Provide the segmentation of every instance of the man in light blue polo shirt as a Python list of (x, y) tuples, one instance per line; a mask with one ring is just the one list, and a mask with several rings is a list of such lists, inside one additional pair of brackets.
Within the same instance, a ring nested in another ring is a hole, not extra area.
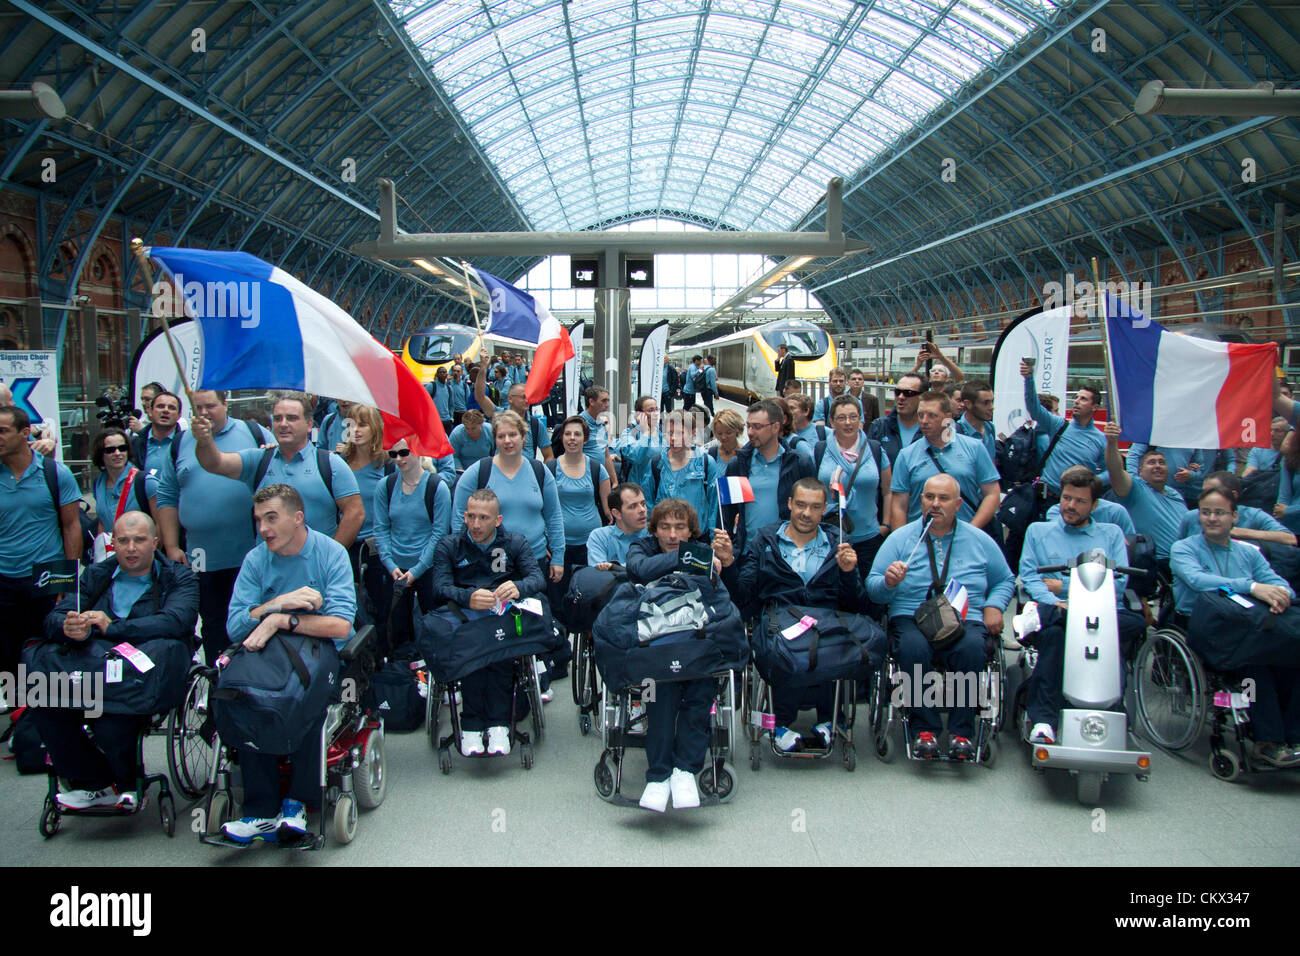
[[(357, 601), (346, 547), (307, 526), (302, 497), (286, 484), (270, 484), (254, 493), (254, 515), (262, 541), (244, 559), (231, 600), (226, 629), (232, 640), (242, 641), (248, 652), (259, 652), (280, 631), (333, 640), (341, 648), (351, 636)], [(287, 797), (282, 800), (278, 756), (235, 744), (244, 784), (244, 818), (223, 825), (224, 835), (238, 843), (306, 835), (305, 802), (319, 800), (322, 711), (297, 752), (290, 755), (291, 773)]]
[(149, 409), (150, 427), (143, 430), (134, 439), (134, 450), (138, 466), (149, 475), (158, 476), (163, 457), (170, 453), (171, 443), (182, 434), (178, 424), (180, 409), (180, 400), (175, 394), (161, 390), (154, 398)]
[(468, 408), (469, 388), (465, 376), (464, 368), (458, 363), (452, 366), (448, 383), (448, 387), (452, 396), (452, 406), (453, 418), (457, 423), (461, 423), (460, 415), (464, 413)]
[(495, 452), (491, 427), (485, 423), (483, 413), (477, 410), (465, 411), (462, 422), (453, 429), (448, 439), (453, 449), (457, 471), (462, 471), (481, 458), (490, 456)]
[[(304, 499), (308, 524), (312, 529), (333, 537), (346, 548), (351, 546), (364, 521), (365, 513), (355, 476), (343, 459), (333, 452), (316, 453), (309, 440), (311, 425), (311, 397), (304, 393), (288, 392), (280, 396), (273, 406), (273, 432), (279, 447), (272, 451), (268, 466), (260, 481), (256, 481), (259, 466), (266, 452), (252, 449), (230, 452), (221, 451), (212, 439), (212, 424), (196, 414), (193, 428), (198, 462), (207, 471), (243, 482), (251, 491), (276, 483), (293, 486)], [(332, 487), (328, 489), (320, 471), (323, 461), (328, 461)]]
[(928, 391), (919, 398), (917, 416), (922, 438), (904, 447), (893, 467), (891, 481), (891, 527), (896, 528), (916, 519), (922, 513), (921, 495), (927, 480), (935, 474), (946, 473), (957, 479), (961, 492), (960, 518), (981, 529), (987, 528), (995, 516), (999, 502), (999, 475), (985, 448), (978, 440), (959, 434), (946, 434), (945, 422), (951, 414), (951, 400), (945, 393)]
[[(41, 595), (35, 589), (32, 564), (82, 557), (82, 536), (78, 512), (81, 493), (68, 467), (33, 453), (29, 445), (31, 422), (26, 412), (12, 405), (0, 406), (0, 621), (0, 672), (16, 674), (22, 642), (42, 634), (44, 617), (54, 605), (54, 597)], [(58, 500), (51, 499), (50, 478), (54, 484)]]
[(965, 413), (957, 420), (956, 427), (959, 434), (976, 439), (982, 443), (991, 460), (996, 464), (996, 435), (992, 422), (994, 407), (994, 392), (986, 381), (971, 381), (962, 386), (962, 394), (967, 397)]
[(592, 385), (584, 391), (585, 410), (579, 415), (587, 422), (589, 429), (589, 437), (584, 446), (584, 453), (588, 458), (605, 466), (608, 475), (616, 475), (610, 451), (606, 423), (610, 402), (608, 390)]
[(618, 485), (611, 491), (607, 502), (615, 521), (613, 525), (596, 528), (588, 535), (587, 548), (588, 565), (603, 570), (609, 570), (614, 563), (625, 567), (628, 551), (633, 541), (648, 536), (646, 528), (648, 515), (645, 496), (642, 487), (632, 482), (625, 482)]
[[(1085, 466), (1073, 466), (1062, 474), (1061, 498), (1057, 517), (1028, 526), (1019, 568), (1020, 578), (1036, 607), (1033, 612), (1042, 627), (1027, 626), (1022, 639), (1033, 633), (1039, 657), (1029, 684), (1027, 713), (1032, 725), (1030, 743), (1056, 743), (1056, 723), (1064, 704), (1062, 689), (1070, 578), (1068, 571), (1045, 579), (1038, 573), (1038, 567), (1063, 565), (1084, 551), (1099, 550), (1119, 566), (1127, 563), (1127, 545), (1120, 527), (1092, 518), (1103, 489), (1102, 481)], [(1122, 601), (1127, 576), (1116, 572), (1114, 580), (1118, 633), (1121, 649), (1126, 655), (1135, 645), (1145, 629), (1145, 617), (1128, 609)]]
[[(1167, 469), (1171, 477), (1167, 485), (1180, 494), (1189, 508), (1193, 507), (1203, 487), (1204, 478), (1213, 468), (1217, 453), (1216, 449), (1205, 449), (1159, 446), (1159, 450), (1164, 453)], [(1125, 461), (1126, 469), (1130, 475), (1138, 475), (1140, 459), (1148, 449), (1157, 447), (1133, 442), (1128, 451)], [(1232, 460), (1235, 466), (1235, 455)]]
[[(197, 575), (205, 659), (211, 663), (229, 644), (225, 624), (235, 580), (244, 557), (257, 541), (251, 522), (242, 519), (252, 510), (252, 492), (245, 483), (206, 471), (197, 461), (195, 437), (185, 435), (177, 439), (176, 454), (163, 457), (158, 489), (158, 527), (168, 559), (190, 565)], [(260, 425), (231, 418), (228, 413), (228, 392), (201, 390), (193, 392), (193, 414), (206, 420), (220, 452), (237, 454), (275, 441)], [(185, 536), (185, 548), (181, 548), (181, 528)]]
[(1092, 387), (1084, 386), (1076, 391), (1072, 417), (1069, 421), (1046, 410), (1039, 401), (1031, 366), (1021, 361), (1020, 372), (1025, 381), (1024, 387), (1025, 409), (1050, 437), (1062, 432), (1042, 472), (1042, 477), (1053, 499), (1060, 494), (1060, 474), (1071, 465), (1084, 464), (1097, 474), (1103, 470), (1105, 457), (1105, 438), (1094, 424), (1094, 415), (1100, 404), (1100, 393)]
[(1114, 496), (1129, 512), (1139, 533), (1154, 541), (1158, 566), (1168, 575), (1170, 549), (1177, 539), (1182, 520), (1187, 512), (1186, 503), (1179, 493), (1166, 485), (1168, 470), (1164, 453), (1156, 449), (1150, 449), (1143, 455), (1138, 476), (1133, 476), (1126, 471), (1118, 450), (1119, 424), (1114, 418), (1106, 423), (1106, 463)]

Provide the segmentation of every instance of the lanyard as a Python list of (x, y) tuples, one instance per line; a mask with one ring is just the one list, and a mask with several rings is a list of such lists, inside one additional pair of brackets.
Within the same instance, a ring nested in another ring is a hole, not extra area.
[(955, 545), (956, 524), (955, 522), (944, 563), (942, 573), (938, 572), (933, 542), (933, 536), (927, 532), (925, 536), (929, 562), (932, 575), (932, 581), (928, 592), (931, 597), (941, 592), (947, 580), (952, 555)]

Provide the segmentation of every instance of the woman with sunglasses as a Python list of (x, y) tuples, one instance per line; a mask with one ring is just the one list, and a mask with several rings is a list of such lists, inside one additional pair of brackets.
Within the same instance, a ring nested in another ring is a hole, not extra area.
[(360, 581), (369, 602), (381, 649), (387, 646), (388, 613), (392, 594), (391, 585), (378, 558), (374, 535), (374, 488), (394, 469), (383, 449), (383, 418), (375, 407), (356, 404), (348, 406), (348, 414), (343, 423), (342, 440), (337, 448), (356, 478), (361, 500), (365, 509), (365, 518), (354, 542), (349, 548), (354, 579)]
[[(414, 616), (434, 607), (433, 578), (429, 573), (438, 541), (450, 528), (451, 494), (447, 485), (426, 461), (410, 451), (406, 439), (401, 439), (387, 453), (396, 464), (396, 470), (377, 485), (372, 497), (376, 540), (380, 559), (393, 588), (398, 589), (399, 595), (393, 603), (389, 627), (390, 647), (396, 647), (415, 638)], [(419, 598), (418, 610), (413, 604), (413, 595)]]
[(135, 466), (131, 459), (130, 446), (124, 430), (113, 426), (97, 435), (92, 446), (91, 460), (101, 471), (92, 484), (92, 492), (96, 505), (96, 533), (111, 535), (117, 517), (126, 511), (139, 510), (156, 517), (157, 480)]

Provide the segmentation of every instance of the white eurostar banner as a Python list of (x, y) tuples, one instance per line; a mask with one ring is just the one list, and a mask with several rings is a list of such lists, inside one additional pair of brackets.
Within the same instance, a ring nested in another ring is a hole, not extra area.
[(669, 331), (669, 322), (661, 322), (645, 336), (640, 357), (638, 377), (638, 394), (652, 396), (657, 403), (660, 399), (662, 388), (664, 360)]
[(1021, 315), (1002, 332), (995, 347), (991, 367), (991, 376), (995, 399), (993, 424), (997, 435), (1008, 435), (1030, 418), (1024, 398), (1024, 380), (1018, 371), (1021, 360), (1033, 359), (1035, 392), (1055, 395), (1061, 402), (1061, 409), (1069, 408), (1066, 398), (1070, 320), (1074, 310), (1073, 303), (1046, 311), (1036, 310)]
[(569, 338), (574, 350), (574, 357), (566, 361), (564, 368), (565, 390), (565, 417), (581, 414), (584, 407), (582, 402), (580, 376), (584, 340), (585, 322), (581, 320), (568, 327)]
[(130, 399), (134, 408), (141, 408), (140, 391), (146, 384), (156, 381), (178, 396), (181, 406), (180, 417), (187, 420), (192, 416), (185, 393), (186, 388), (197, 389), (202, 375), (203, 345), (199, 323), (189, 319), (173, 319), (169, 323), (181, 365), (185, 369), (188, 381), (183, 383), (177, 371), (176, 363), (168, 349), (168, 340), (162, 329), (158, 329), (141, 343), (132, 359)]

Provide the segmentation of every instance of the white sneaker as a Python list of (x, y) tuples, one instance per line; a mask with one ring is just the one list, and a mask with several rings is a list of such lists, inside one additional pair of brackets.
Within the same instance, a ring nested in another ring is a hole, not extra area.
[(647, 732), (648, 722), (645, 718), (646, 704), (640, 700), (635, 700), (630, 702), (628, 710), (628, 733), (643, 735)]
[(669, 780), (673, 807), (677, 809), (695, 808), (700, 806), (700, 799), (694, 774), (676, 767)]
[[(58, 802), (64, 809), (81, 810), (97, 807), (115, 807), (119, 805), (121, 799), (115, 788), (111, 786), (100, 790), (73, 790), (56, 794)], [(130, 794), (131, 802), (128, 808), (134, 808), (134, 795)]]
[(814, 730), (822, 739), (823, 745), (825, 749), (830, 749), (834, 740), (834, 736), (830, 722), (823, 722), (815, 725)]
[(1038, 605), (1034, 602), (1030, 602), (1012, 619), (1013, 631), (1017, 638), (1022, 638), (1041, 629), (1041, 624), (1038, 613)]
[(640, 807), (662, 813), (667, 809), (671, 790), (669, 780), (647, 783), (639, 802)]
[(1056, 744), (1056, 737), (1054, 728), (1050, 725), (1046, 723), (1036, 723), (1033, 728), (1030, 735), (1030, 743), (1052, 745)]
[(489, 727), (487, 734), (487, 754), (509, 754), (511, 749), (510, 732), (509, 728), (503, 726)]
[(553, 687), (548, 687), (547, 689), (541, 692), (540, 699), (543, 703), (549, 703), (553, 701), (554, 697), (554, 691)]
[(778, 749), (783, 752), (790, 752), (796, 749), (802, 740), (801, 735), (786, 727), (775, 727), (772, 732), (774, 741)]
[(485, 753), (483, 732), (479, 731), (466, 731), (462, 733), (461, 748), (462, 755), (467, 757)]
[(222, 832), (231, 841), (242, 844), (247, 844), (259, 839), (268, 842), (278, 842), (279, 817), (264, 818), (245, 817), (241, 819), (228, 822), (222, 825)]

